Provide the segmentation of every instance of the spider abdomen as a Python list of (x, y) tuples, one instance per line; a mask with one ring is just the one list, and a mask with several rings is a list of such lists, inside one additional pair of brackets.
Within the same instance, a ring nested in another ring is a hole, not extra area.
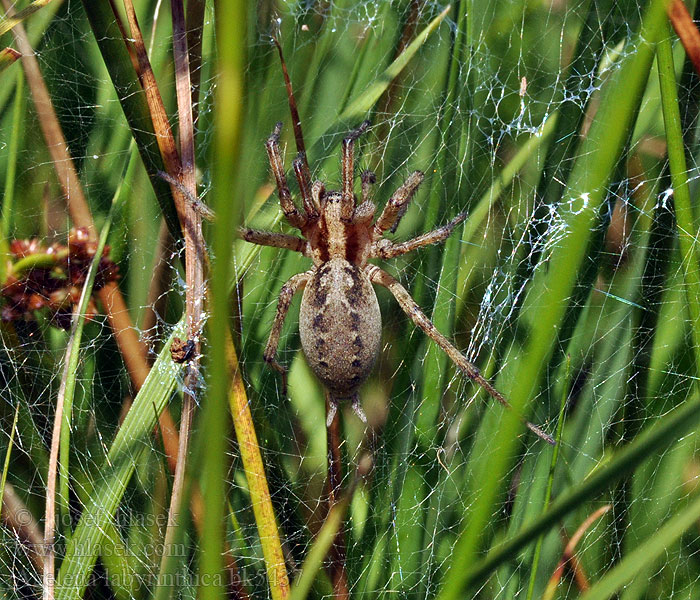
[(376, 295), (368, 278), (360, 268), (343, 259), (335, 258), (319, 266), (306, 285), (301, 302), (300, 315), (300, 337), (303, 350), (311, 369), (337, 399), (351, 397), (371, 372), (380, 350), (381, 334), (381, 317)]

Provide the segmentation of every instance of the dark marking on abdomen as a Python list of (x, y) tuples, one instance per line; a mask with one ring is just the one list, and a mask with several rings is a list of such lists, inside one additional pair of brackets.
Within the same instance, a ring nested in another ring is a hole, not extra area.
[(348, 266), (344, 270), (347, 275), (352, 279), (352, 285), (347, 289), (346, 298), (351, 306), (356, 307), (362, 303), (363, 299), (363, 287), (359, 272), (357, 268), (353, 268)]
[(360, 321), (361, 321), (360, 314), (356, 311), (350, 310), (349, 315), (351, 320), (350, 327), (351, 330), (356, 332), (359, 331)]
[(314, 299), (313, 297), (314, 302), (314, 306), (318, 308), (322, 308), (326, 304), (328, 293), (327, 289), (319, 287), (315, 290)]
[(322, 333), (326, 333), (327, 331), (325, 320), (323, 314), (318, 314), (314, 315), (313, 322), (313, 326), (312, 324), (313, 329)]
[(325, 386), (338, 399), (351, 397), (370, 373), (380, 349), (381, 333), (381, 317), (375, 293), (368, 278), (361, 269), (340, 258), (319, 266), (305, 288), (300, 309), (300, 333), (302, 345), (310, 367)]

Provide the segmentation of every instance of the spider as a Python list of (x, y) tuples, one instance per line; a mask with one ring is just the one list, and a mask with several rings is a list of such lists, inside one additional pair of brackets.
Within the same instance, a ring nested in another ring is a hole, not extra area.
[[(381, 331), (381, 314), (372, 284), (387, 287), (403, 310), (419, 328), (444, 351), (457, 367), (503, 405), (509, 407), (508, 402), (431, 322), (400, 282), (376, 265), (368, 263), (368, 259), (391, 259), (427, 245), (444, 241), (467, 216), (463, 212), (443, 226), (405, 242), (395, 243), (383, 237), (386, 232), (395, 230), (409, 203), (424, 178), (422, 171), (413, 171), (388, 201), (378, 218), (374, 219), (376, 207), (370, 199), (370, 185), (376, 182), (375, 174), (367, 170), (361, 174), (361, 197), (359, 203), (354, 191), (354, 143), (369, 126), (368, 120), (345, 136), (342, 145), (342, 191), (328, 191), (320, 180), (312, 184), (305, 152), (300, 151), (293, 162), (293, 169), (299, 186), (303, 208), (299, 209), (293, 202), (287, 181), (279, 144), (282, 123), (278, 123), (265, 144), (276, 183), (281, 207), (288, 224), (300, 231), (303, 237), (244, 228), (240, 231), (242, 238), (251, 243), (296, 251), (313, 260), (313, 268), (291, 277), (281, 288), (276, 314), (264, 353), (264, 360), (284, 376), (287, 370), (275, 360), (281, 332), (293, 295), (303, 289), (299, 322), (301, 345), (310, 367), (329, 392), (328, 427), (332, 423), (339, 401), (350, 400), (357, 415), (367, 422), (359, 404), (358, 389), (371, 372), (380, 351)], [(532, 431), (549, 442), (552, 438), (534, 425), (526, 423)]]

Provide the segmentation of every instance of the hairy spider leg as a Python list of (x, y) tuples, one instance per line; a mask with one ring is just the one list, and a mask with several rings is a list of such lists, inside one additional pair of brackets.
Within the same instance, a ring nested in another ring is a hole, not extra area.
[(294, 172), (298, 182), (304, 209), (307, 215), (308, 219), (316, 220), (319, 216), (320, 206), (320, 202), (312, 194), (311, 178), (308, 164), (306, 160), (305, 153), (300, 152), (294, 160), (293, 165)]
[(367, 201), (359, 205), (355, 210), (355, 211), (352, 223), (356, 225), (361, 224), (368, 225), (373, 219), (375, 214), (376, 208), (373, 202)]
[(364, 121), (358, 128), (350, 132), (343, 141), (342, 146), (342, 159), (341, 163), (342, 179), (342, 201), (340, 214), (343, 221), (350, 222), (353, 218), (355, 207), (355, 197), (353, 189), (354, 177), (354, 144), (356, 139), (366, 131), (370, 124), (370, 121)]
[(448, 223), (434, 230), (407, 241), (400, 243), (394, 243), (384, 237), (374, 243), (370, 254), (370, 258), (377, 258), (388, 259), (396, 257), (428, 245), (444, 241), (451, 234), (455, 227), (466, 219), (467, 213), (465, 212), (459, 214)]
[[(290, 111), (292, 118), (292, 122), (297, 150), (305, 162), (306, 162), (305, 147), (302, 128), (297, 106), (286, 64), (281, 46), (276, 36), (272, 34), (271, 38), (277, 49), (284, 77)], [(305, 164), (308, 172), (308, 163)]]
[(269, 160), (276, 182), (281, 207), (284, 215), (288, 222), (294, 227), (300, 229), (306, 224), (307, 220), (306, 216), (298, 211), (292, 200), (291, 193), (288, 186), (279, 147), (279, 139), (282, 126), (281, 122), (276, 124), (275, 129), (266, 142), (266, 148)]
[(311, 257), (311, 251), (306, 240), (299, 237), (287, 234), (257, 230), (244, 227), (239, 227), (239, 233), (242, 239), (257, 245), (281, 248), (299, 252), (305, 256)]
[(281, 331), (293, 297), (298, 291), (304, 288), (314, 271), (312, 268), (311, 270), (292, 276), (283, 286), (280, 291), (276, 315), (273, 323), (265, 350), (263, 355), (264, 359), (269, 365), (282, 374), (283, 378), (283, 387), (286, 391), (286, 368), (276, 361), (276, 355)]
[(325, 186), (323, 182), (319, 180), (313, 182), (311, 189), (311, 194), (313, 203), (321, 209), (321, 199), (325, 192)]
[(361, 197), (362, 203), (366, 203), (371, 201), (370, 192), (371, 194), (371, 185), (376, 184), (376, 175), (373, 171), (369, 170), (364, 170), (361, 175)]
[(374, 218), (376, 207), (372, 201), (370, 195), (370, 186), (376, 182), (376, 176), (371, 170), (364, 170), (361, 175), (362, 188), (361, 195), (361, 203), (355, 210), (353, 221), (354, 224), (368, 224)]
[(414, 171), (396, 191), (387, 203), (374, 225), (373, 236), (375, 240), (381, 238), (385, 231), (393, 228), (398, 222), (414, 194), (424, 178), (424, 174), (420, 171)]
[[(371, 282), (384, 287), (390, 291), (402, 309), (420, 329), (442, 349), (458, 368), (478, 384), (493, 398), (505, 407), (511, 409), (511, 405), (500, 392), (493, 387), (480, 373), (479, 369), (469, 361), (464, 356), (435, 326), (423, 312), (405, 288), (393, 277), (375, 265), (366, 265), (365, 270)], [(553, 438), (535, 425), (523, 419), (523, 421), (529, 429), (539, 437), (551, 444), (555, 443)]]

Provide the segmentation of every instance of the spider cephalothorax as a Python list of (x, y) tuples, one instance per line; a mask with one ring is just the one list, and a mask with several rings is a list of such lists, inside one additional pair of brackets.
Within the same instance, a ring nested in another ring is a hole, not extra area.
[[(280, 122), (275, 128), (266, 145), (283, 212), (290, 225), (298, 229), (303, 237), (244, 228), (241, 232), (243, 238), (252, 243), (295, 250), (312, 259), (312, 268), (289, 279), (282, 288), (275, 318), (264, 354), (265, 360), (281, 373), (286, 370), (275, 360), (281, 329), (293, 295), (303, 287), (299, 327), (302, 347), (310, 367), (328, 390), (330, 399), (329, 423), (333, 420), (338, 400), (351, 399), (358, 415), (364, 419), (356, 392), (372, 370), (380, 349), (381, 331), (381, 315), (372, 283), (388, 288), (408, 316), (434, 341), (440, 346), (459, 368), (502, 404), (508, 404), (504, 398), (454, 346), (434, 326), (399, 282), (383, 270), (367, 261), (374, 258), (390, 259), (429, 244), (445, 240), (466, 215), (462, 213), (444, 226), (405, 242), (396, 244), (383, 237), (387, 231), (394, 231), (408, 204), (424, 177), (420, 171), (414, 171), (391, 197), (378, 218), (374, 219), (376, 208), (369, 197), (370, 185), (375, 182), (375, 175), (367, 170), (361, 175), (362, 189), (360, 202), (354, 192), (354, 142), (370, 125), (366, 121), (344, 139), (342, 158), (342, 191), (327, 191), (320, 180), (312, 184), (305, 154), (302, 150), (292, 162), (302, 198), (302, 209), (293, 204), (279, 148)], [(541, 437), (550, 438), (535, 426), (527, 423)]]

